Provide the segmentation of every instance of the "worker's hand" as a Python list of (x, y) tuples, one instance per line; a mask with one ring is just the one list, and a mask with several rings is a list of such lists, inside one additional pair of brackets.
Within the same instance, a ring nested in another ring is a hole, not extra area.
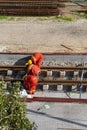
[(25, 66), (28, 66), (30, 64), (26, 63), (25, 62)]
[(27, 78), (27, 74), (23, 76), (23, 80), (25, 80)]
[(32, 60), (28, 60), (27, 64), (26, 62), (25, 65), (25, 66), (32, 65), (32, 63), (33, 65)]

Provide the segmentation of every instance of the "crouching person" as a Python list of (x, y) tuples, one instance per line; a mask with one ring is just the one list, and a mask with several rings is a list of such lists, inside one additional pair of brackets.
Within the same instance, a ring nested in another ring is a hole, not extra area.
[(37, 65), (32, 64), (32, 62), (28, 62), (27, 67), (26, 65), (27, 69), (27, 76), (24, 77), (24, 82), (26, 90), (30, 91), (27, 93), (31, 94), (34, 94), (36, 90), (36, 87), (38, 83), (38, 77), (41, 70), (40, 69)]

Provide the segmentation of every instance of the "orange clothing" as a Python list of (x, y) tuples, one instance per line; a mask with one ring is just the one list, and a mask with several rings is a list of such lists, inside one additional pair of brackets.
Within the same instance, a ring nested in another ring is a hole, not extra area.
[(41, 66), (43, 58), (44, 58), (42, 54), (43, 53), (35, 53), (32, 57), (31, 59), (33, 63), (39, 67)]
[(29, 65), (27, 69), (27, 74), (31, 75), (38, 76), (39, 72), (40, 74), (40, 69), (37, 65), (31, 64), (33, 65)]
[(37, 76), (29, 75), (24, 79), (24, 83), (27, 90), (29, 89), (29, 93), (31, 94), (35, 94), (34, 93), (36, 89), (36, 86), (38, 82), (38, 80)]

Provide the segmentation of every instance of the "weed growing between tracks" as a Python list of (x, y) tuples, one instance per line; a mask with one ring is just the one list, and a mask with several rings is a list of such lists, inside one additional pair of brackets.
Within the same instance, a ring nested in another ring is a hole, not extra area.
[(87, 14), (85, 13), (78, 13), (77, 15), (81, 18), (87, 19)]
[(11, 83), (9, 84), (10, 92), (10, 96), (7, 96), (6, 94), (6, 90), (4, 88), (4, 84), (5, 84), (4, 81), (0, 82), (0, 130), (31, 130), (35, 127), (36, 127), (35, 123), (33, 122), (32, 124), (26, 116), (26, 105), (24, 104), (25, 103), (20, 101), (19, 92), (19, 83), (15, 83), (11, 84)]
[(62, 16), (56, 16), (56, 19), (59, 21), (63, 21), (70, 22), (74, 20), (70, 17)]
[(67, 15), (69, 14), (63, 15), (49, 16), (39, 16), (41, 17), (37, 16), (19, 16), (5, 15), (0, 15), (0, 21), (5, 21), (3, 20), (8, 21), (38, 21), (36, 22), (41, 21), (50, 21), (65, 22), (71, 22), (77, 19), (77, 20), (80, 19), (84, 19), (82, 18), (87, 19), (87, 14), (86, 13), (82, 13), (76, 12), (76, 13), (72, 15), (72, 14)]

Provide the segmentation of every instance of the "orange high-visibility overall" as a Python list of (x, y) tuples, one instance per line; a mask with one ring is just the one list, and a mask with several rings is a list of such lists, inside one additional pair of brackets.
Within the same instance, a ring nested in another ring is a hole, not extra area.
[(38, 76), (39, 72), (40, 74), (40, 69), (37, 65), (31, 64), (33, 65), (29, 65), (27, 69), (27, 74), (30, 75)]
[(36, 89), (36, 85), (38, 84), (38, 77), (37, 76), (29, 75), (24, 79), (24, 83), (27, 90), (29, 89), (29, 93), (31, 94), (35, 94), (34, 93)]
[(41, 67), (42, 61), (44, 57), (43, 57), (42, 53), (35, 53), (32, 57), (31, 59), (33, 63), (39, 67)]

